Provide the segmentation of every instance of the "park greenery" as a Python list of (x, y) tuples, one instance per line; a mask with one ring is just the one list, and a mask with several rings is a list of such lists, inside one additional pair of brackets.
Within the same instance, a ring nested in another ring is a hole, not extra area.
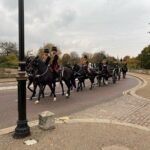
[[(81, 56), (75, 51), (74, 51), (70, 53), (61, 53), (64, 51), (58, 48), (58, 53), (60, 57), (59, 58), (59, 62), (61, 65), (74, 64), (79, 63), (77, 64), (82, 64), (84, 60), (83, 59), (85, 55), (87, 55), (90, 63), (97, 63), (101, 62), (103, 58), (107, 58), (109, 64), (116, 62), (119, 62), (121, 58), (116, 58), (105, 53), (107, 52), (103, 51), (99, 51), (94, 53), (84, 52), (83, 52)], [(17, 44), (12, 42), (0, 42), (0, 68), (17, 68), (18, 66), (18, 53)], [(123, 61), (127, 63), (129, 68), (134, 69), (150, 69), (150, 45), (146, 47), (145, 47), (137, 57), (126, 56), (122, 58)], [(46, 44), (40, 48), (39, 47), (38, 53), (39, 57), (42, 57), (44, 49), (47, 48), (50, 50), (50, 54), (52, 58), (51, 51), (51, 50), (54, 45), (55, 44), (49, 43)], [(28, 57), (28, 52), (27, 55), (26, 57)]]
[(18, 64), (18, 55), (17, 44), (12, 42), (0, 42), (0, 68), (17, 68)]

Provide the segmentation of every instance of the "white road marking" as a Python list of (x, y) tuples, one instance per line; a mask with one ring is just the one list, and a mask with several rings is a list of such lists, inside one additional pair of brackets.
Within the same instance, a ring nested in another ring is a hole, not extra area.
[(9, 86), (7, 87), (0, 87), (0, 91), (6, 90), (10, 90), (17, 89), (17, 86)]

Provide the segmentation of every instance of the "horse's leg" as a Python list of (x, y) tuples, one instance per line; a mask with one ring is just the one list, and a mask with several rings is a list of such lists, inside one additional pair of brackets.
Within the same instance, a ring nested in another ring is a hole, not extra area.
[(46, 86), (45, 84), (42, 89), (42, 94), (41, 92), (43, 99), (45, 97), (44, 93)]
[(80, 81), (78, 81), (77, 93), (78, 91), (79, 93), (80, 85)]
[(83, 80), (83, 85), (85, 89), (85, 80)]
[(98, 85), (100, 88), (101, 84), (101, 78), (98, 74), (97, 81), (98, 79)]
[(80, 86), (81, 92), (83, 90), (82, 85), (83, 81), (80, 82)]
[(35, 82), (33, 82), (33, 92), (30, 98), (31, 101), (34, 96), (35, 98), (36, 93), (37, 83)]
[(52, 90), (49, 84), (50, 91), (51, 89), (50, 97), (54, 96), (53, 95)]
[(39, 88), (38, 100), (35, 101), (35, 104), (38, 104), (40, 102), (40, 98), (43, 88), (43, 84), (42, 86), (40, 83)]
[(62, 80), (60, 80), (60, 84), (62, 89), (62, 95), (64, 95), (64, 88)]
[(92, 81), (92, 78), (90, 77), (89, 79), (91, 84), (90, 89), (91, 91), (93, 87)]
[(30, 87), (30, 86), (33, 82), (34, 81), (29, 79), (29, 81), (27, 87), (32, 93), (33, 91)]
[(56, 101), (56, 96), (55, 92), (56, 82), (54, 81), (55, 82), (51, 83), (48, 84), (51, 90), (51, 93), (54, 97), (53, 101)]
[(68, 81), (65, 80), (66, 85), (68, 89), (66, 94), (66, 98), (69, 98), (70, 94), (70, 87), (71, 89), (70, 84), (70, 80)]

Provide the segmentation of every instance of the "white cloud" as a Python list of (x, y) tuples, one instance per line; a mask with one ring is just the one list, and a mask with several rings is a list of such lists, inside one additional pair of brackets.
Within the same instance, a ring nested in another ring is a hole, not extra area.
[[(150, 19), (150, 1), (148, 0), (75, 0), (77, 1), (71, 0), (31, 0), (25, 0), (25, 13), (26, 49), (34, 49), (36, 50), (45, 43), (48, 42), (56, 43), (63, 50), (68, 52), (73, 50), (82, 53), (82, 51), (87, 51), (104, 50), (108, 53), (115, 56), (132, 55), (137, 55), (145, 46), (149, 44), (150, 35), (146, 34), (150, 30), (150, 26), (148, 26)], [(9, 0), (0, 0), (0, 19), (2, 23), (0, 25), (0, 40), (8, 40), (17, 41), (18, 37), (17, 25), (18, 25), (17, 19), (17, 15), (18, 7), (17, 1)]]

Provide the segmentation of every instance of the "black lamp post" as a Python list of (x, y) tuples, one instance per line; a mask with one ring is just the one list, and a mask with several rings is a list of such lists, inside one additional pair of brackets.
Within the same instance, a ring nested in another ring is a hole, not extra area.
[(29, 135), (30, 135), (30, 129), (27, 122), (26, 115), (26, 81), (27, 79), (25, 69), (25, 65), (24, 48), (24, 0), (18, 0), (19, 12), (19, 66), (17, 79), (18, 83), (18, 117), (17, 126), (15, 130), (14, 137), (15, 138), (23, 138)]

